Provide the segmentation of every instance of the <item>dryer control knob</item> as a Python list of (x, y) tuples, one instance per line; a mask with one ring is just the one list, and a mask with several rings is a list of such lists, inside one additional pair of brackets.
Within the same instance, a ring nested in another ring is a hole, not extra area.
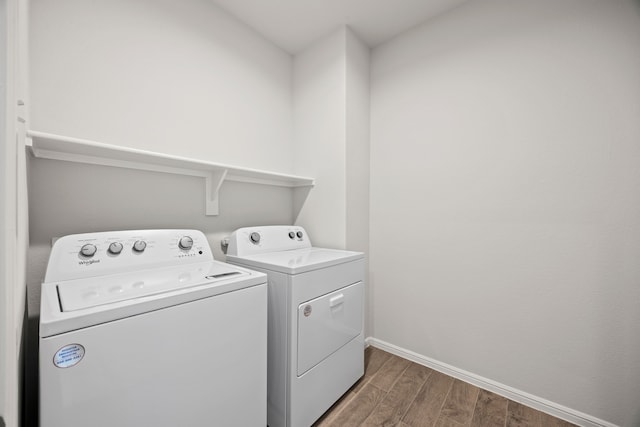
[(260, 241), (261, 237), (259, 233), (257, 232), (252, 232), (250, 235), (250, 239), (253, 244), (258, 244)]
[(299, 239), (302, 239), (303, 237), (303, 233), (302, 231), (298, 231), (296, 234)]
[(113, 255), (117, 255), (121, 253), (123, 249), (123, 247), (122, 243), (118, 242), (114, 242), (110, 244), (108, 248), (108, 252)]
[(290, 239), (294, 239), (296, 235), (295, 232), (291, 231), (288, 234), (288, 235)]
[(181, 237), (178, 243), (179, 248), (183, 250), (189, 250), (192, 248), (193, 244), (193, 239), (189, 236), (185, 236)]
[(133, 246), (133, 250), (140, 253), (144, 251), (146, 248), (147, 244), (145, 241), (141, 240), (137, 240), (134, 244)]
[(93, 244), (86, 244), (81, 247), (80, 251), (81, 255), (85, 256), (86, 257), (90, 257), (94, 256), (97, 251), (97, 247)]

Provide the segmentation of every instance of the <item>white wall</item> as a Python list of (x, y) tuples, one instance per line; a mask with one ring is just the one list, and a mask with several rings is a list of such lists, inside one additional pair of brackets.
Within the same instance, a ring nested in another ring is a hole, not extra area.
[(343, 27), (315, 43), (294, 58), (294, 109), (295, 173), (316, 178), (315, 188), (308, 194), (301, 194), (304, 203), (296, 219), (296, 223), (305, 227), (312, 237), (313, 245), (322, 247), (343, 248), (366, 251), (368, 247), (368, 203), (369, 146), (368, 139), (369, 117), (369, 92), (368, 88), (369, 50), (348, 28)]
[(296, 220), (296, 224), (303, 226), (310, 235), (315, 246), (339, 248), (346, 248), (346, 224), (345, 217), (346, 195), (346, 167), (345, 148), (346, 144), (345, 125), (346, 116), (345, 93), (346, 89), (345, 70), (346, 64), (345, 45), (346, 29), (342, 28), (315, 43), (304, 51), (294, 57), (293, 88), (294, 147), (295, 159), (294, 170), (296, 174), (315, 177), (315, 188), (308, 195)]
[(583, 413), (622, 426), (638, 426), (640, 387), (640, 186), (640, 6), (637, 1), (553, 0), (526, 2), (490, 0), (469, 3), (410, 31), (375, 49), (372, 54), (371, 165), (371, 255), (375, 338)]
[(82, 0), (32, 0), (31, 27), (31, 128), (36, 130), (229, 164), (285, 172), (292, 171), (291, 84), (291, 57), (236, 20), (207, 0), (106, 0), (89, 2)]
[(359, 40), (349, 29), (346, 33), (345, 48), (346, 59), (345, 80), (345, 136), (346, 144), (345, 151), (346, 173), (345, 177), (346, 193), (346, 246), (352, 250), (368, 252), (369, 246), (369, 187), (370, 161), (369, 136), (370, 122), (369, 118), (370, 102), (369, 74), (370, 68), (370, 49)]

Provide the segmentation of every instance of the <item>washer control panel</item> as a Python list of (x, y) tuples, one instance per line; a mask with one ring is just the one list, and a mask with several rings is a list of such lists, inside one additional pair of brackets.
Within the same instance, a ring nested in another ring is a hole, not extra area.
[(179, 229), (173, 230), (135, 230), (78, 234), (63, 237), (54, 242), (44, 282), (68, 280), (132, 271), (161, 266), (169, 266), (211, 261), (213, 257), (207, 240), (203, 233), (197, 230)]
[(227, 251), (227, 255), (242, 256), (263, 253), (291, 250), (311, 247), (311, 243), (304, 229), (298, 226), (264, 226), (262, 227), (249, 227), (241, 228), (233, 232), (229, 239), (229, 245)]

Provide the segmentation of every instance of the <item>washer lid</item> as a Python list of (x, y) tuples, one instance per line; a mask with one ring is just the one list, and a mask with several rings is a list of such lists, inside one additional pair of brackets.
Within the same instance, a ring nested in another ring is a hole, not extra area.
[(86, 279), (71, 280), (58, 283), (57, 290), (61, 308), (63, 312), (75, 311), (97, 306), (179, 290), (207, 284), (227, 279), (238, 279), (250, 274), (235, 267), (227, 264), (207, 262), (182, 266), (140, 271), (133, 273), (109, 275)]
[(227, 255), (228, 262), (237, 263), (249, 267), (256, 267), (280, 272), (288, 274), (297, 274), (327, 267), (364, 258), (364, 253), (358, 252), (332, 249), (318, 248), (313, 247), (311, 248), (265, 253), (241, 257)]
[(267, 276), (262, 273), (216, 261), (208, 263), (200, 263), (179, 267), (174, 266), (134, 272), (110, 275), (101, 277), (42, 283), (39, 336), (43, 338), (148, 312), (244, 289), (266, 283)]

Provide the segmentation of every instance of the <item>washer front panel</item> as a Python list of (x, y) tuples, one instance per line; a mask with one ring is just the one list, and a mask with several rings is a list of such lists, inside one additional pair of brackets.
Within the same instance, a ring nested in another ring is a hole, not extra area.
[[(267, 286), (262, 285), (170, 307), (45, 338), (40, 339), (40, 427), (195, 426), (217, 425), (222, 426), (265, 426), (266, 406)], [(73, 366), (59, 368), (54, 362), (55, 353), (69, 344), (81, 345), (84, 350), (83, 358)]]

